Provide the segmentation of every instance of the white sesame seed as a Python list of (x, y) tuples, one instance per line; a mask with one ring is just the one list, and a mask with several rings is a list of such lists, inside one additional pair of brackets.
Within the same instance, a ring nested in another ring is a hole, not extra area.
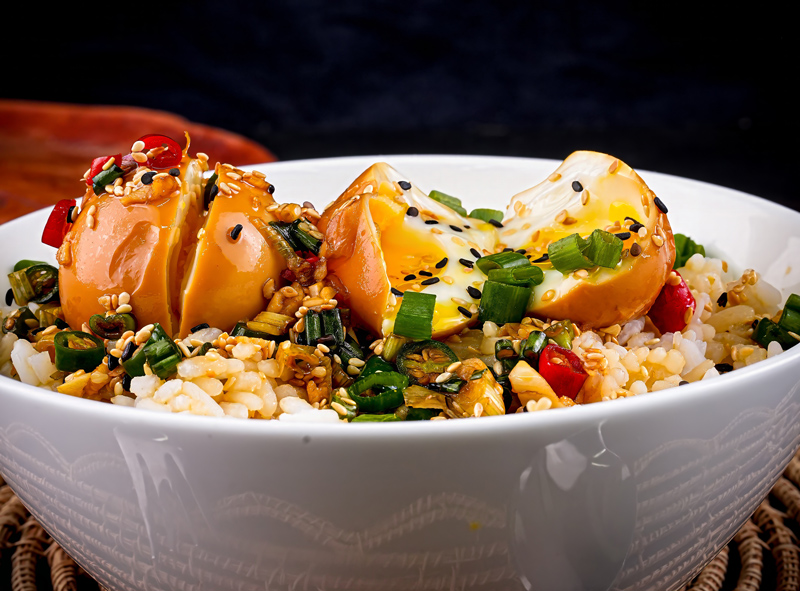
[(123, 314), (130, 313), (132, 310), (132, 306), (129, 304), (125, 304), (121, 305), (116, 308), (116, 312), (119, 314)]
[(143, 152), (139, 151), (135, 151), (132, 153), (132, 157), (134, 161), (140, 164), (147, 162), (148, 158)]
[(435, 383), (440, 384), (445, 382), (453, 376), (450, 372), (445, 372), (436, 377), (435, 382)]

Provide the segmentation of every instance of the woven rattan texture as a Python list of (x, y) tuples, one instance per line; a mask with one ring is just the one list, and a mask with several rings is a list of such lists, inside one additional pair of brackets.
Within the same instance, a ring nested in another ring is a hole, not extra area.
[[(800, 453), (792, 461), (769, 495), (731, 541), (683, 591), (800, 591), (800, 548), (797, 543), (800, 530)], [(0, 477), (0, 589), (14, 591), (103, 591), (45, 532)]]

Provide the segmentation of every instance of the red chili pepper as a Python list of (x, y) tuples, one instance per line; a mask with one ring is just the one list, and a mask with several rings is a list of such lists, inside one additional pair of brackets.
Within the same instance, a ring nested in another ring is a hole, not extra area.
[(665, 284), (648, 313), (651, 321), (662, 333), (682, 331), (688, 323), (686, 322), (687, 310), (691, 309), (692, 314), (696, 307), (696, 302), (689, 287), (677, 271), (672, 271), (680, 278), (680, 282), (672, 286), (669, 281)]
[(281, 270), (280, 276), (287, 281), (291, 282), (295, 282), (297, 280), (295, 275), (294, 272), (287, 268), (282, 271)]
[(71, 225), (68, 220), (69, 209), (77, 204), (75, 199), (65, 199), (57, 202), (52, 211), (45, 225), (43, 232), (41, 241), (46, 244), (56, 248), (60, 247), (68, 230)]
[(122, 157), (120, 153), (112, 156), (104, 156), (93, 159), (89, 173), (86, 179), (87, 186), (92, 186), (94, 177), (101, 172), (106, 163), (112, 158), (114, 158), (114, 165), (121, 167), (122, 165)]
[(178, 166), (182, 159), (183, 153), (178, 143), (174, 140), (166, 136), (157, 134), (148, 134), (138, 139), (144, 143), (144, 152), (159, 148), (164, 149), (148, 159), (147, 166), (156, 169), (164, 169)]
[(554, 344), (549, 344), (543, 350), (539, 359), (539, 373), (553, 389), (557, 396), (566, 396), (574, 400), (588, 376), (579, 357), (570, 350)]

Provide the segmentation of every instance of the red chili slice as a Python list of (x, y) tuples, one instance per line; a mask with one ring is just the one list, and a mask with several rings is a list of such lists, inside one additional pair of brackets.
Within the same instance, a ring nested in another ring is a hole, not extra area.
[(164, 149), (147, 160), (147, 166), (154, 169), (164, 169), (178, 166), (181, 162), (183, 153), (181, 148), (176, 141), (166, 136), (157, 134), (148, 134), (138, 139), (144, 143), (144, 152), (159, 148)]
[(682, 331), (686, 326), (687, 310), (691, 309), (692, 314), (696, 307), (696, 302), (689, 287), (677, 271), (673, 271), (680, 279), (680, 283), (672, 285), (667, 281), (648, 313), (648, 315), (653, 323), (662, 333)]
[(114, 164), (120, 167), (122, 166), (122, 157), (120, 153), (112, 156), (104, 156), (93, 159), (89, 173), (86, 179), (87, 186), (92, 186), (94, 177), (101, 172), (106, 163), (112, 158), (114, 158)]
[(68, 230), (71, 225), (68, 220), (69, 209), (77, 204), (75, 199), (65, 199), (57, 202), (52, 211), (45, 225), (43, 232), (41, 241), (46, 244), (56, 248), (60, 247)]
[(574, 400), (588, 376), (579, 357), (570, 350), (550, 343), (543, 350), (539, 359), (539, 373), (553, 389), (557, 396), (566, 396)]

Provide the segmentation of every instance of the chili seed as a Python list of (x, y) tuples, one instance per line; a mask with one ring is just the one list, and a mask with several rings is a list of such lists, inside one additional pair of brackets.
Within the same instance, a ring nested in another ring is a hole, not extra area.
[(180, 170), (177, 168), (172, 168), (168, 171), (171, 176), (178, 177), (180, 174)]
[(573, 181), (572, 183), (572, 187), (573, 191), (578, 192), (584, 191), (583, 190), (583, 188), (582, 184), (578, 181)]
[(151, 172), (144, 173), (141, 178), (141, 182), (145, 185), (150, 185), (152, 182), (157, 173), (153, 171), (149, 171)]
[(394, 287), (391, 287), (391, 291), (395, 296), (399, 297), (403, 297), (404, 294), (405, 293), (399, 290)]
[(481, 291), (476, 288), (472, 286), (468, 286), (467, 289), (468, 294), (474, 299), (480, 299), (482, 294)]
[(667, 214), (668, 210), (665, 204), (658, 197), (654, 197), (654, 202), (655, 204), (662, 213)]
[(437, 277), (432, 277), (430, 278), (425, 280), (420, 283), (423, 285), (432, 285), (437, 283), (441, 280)]
[(471, 261), (463, 258), (460, 258), (458, 262), (462, 265), (469, 268), (473, 268), (475, 263)]
[(402, 180), (398, 181), (398, 185), (404, 190), (408, 190), (411, 189), (411, 185), (408, 181)]
[(411, 217), (415, 217), (419, 215), (419, 210), (415, 207), (412, 206), (407, 209), (406, 214), (407, 215)]
[(13, 291), (12, 289), (8, 289), (8, 290), (5, 297), (5, 302), (6, 306), (11, 306), (14, 300), (14, 296)]
[(237, 240), (240, 234), (244, 227), (240, 224), (235, 225), (230, 231), (230, 237), (233, 241)]
[(457, 308), (459, 312), (463, 315), (468, 318), (472, 318), (472, 313), (467, 309), (461, 306), (458, 306)]
[(440, 269), (446, 266), (449, 258), (445, 257), (434, 266), (438, 269)]

